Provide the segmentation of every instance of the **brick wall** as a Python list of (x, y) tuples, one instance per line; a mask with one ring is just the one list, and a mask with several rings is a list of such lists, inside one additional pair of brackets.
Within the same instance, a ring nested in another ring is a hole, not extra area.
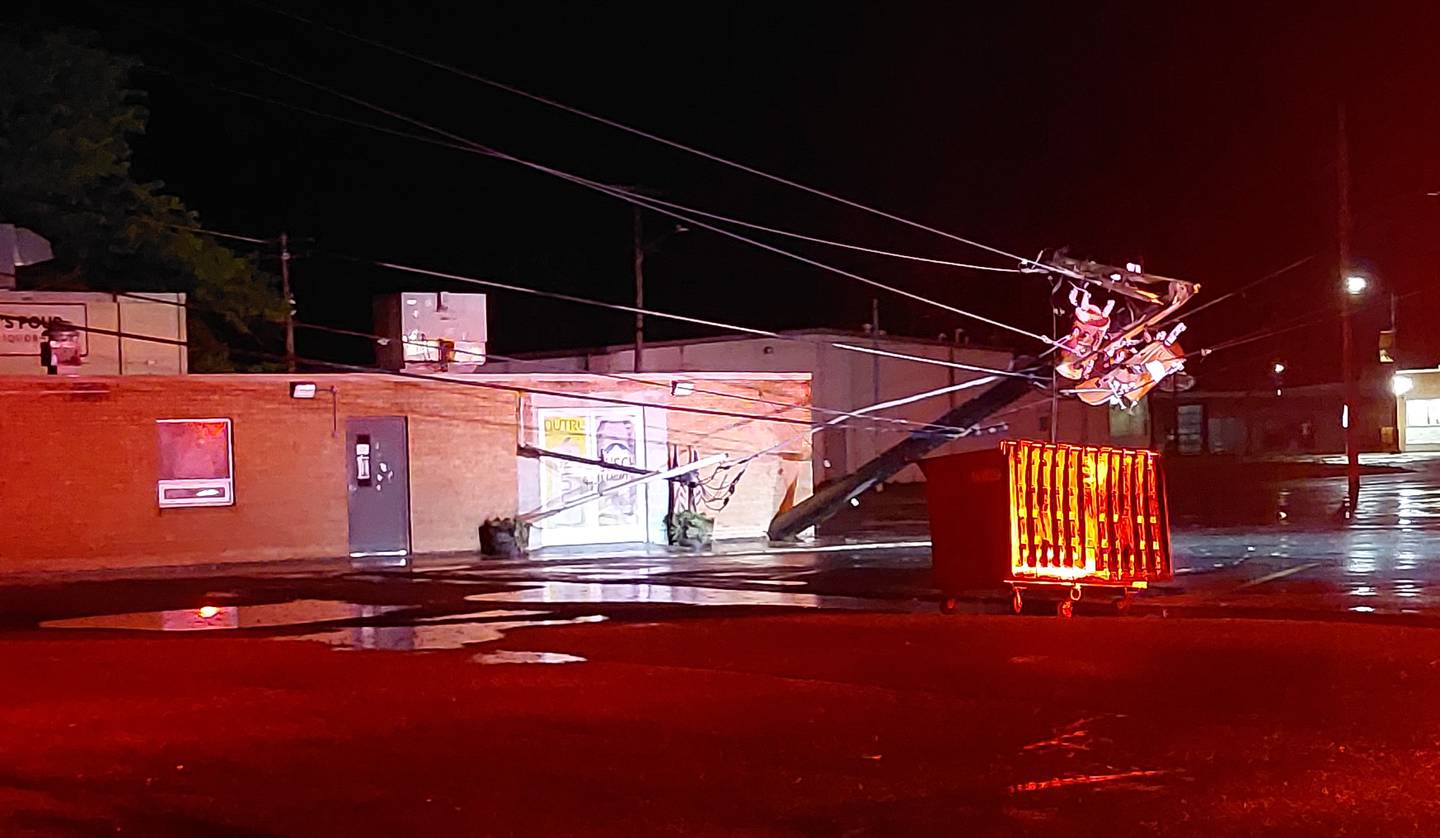
[[(475, 543), (475, 519), (515, 513), (515, 396), (511, 393), (362, 376), (325, 376), (321, 385), (337, 388), (335, 419), (328, 392), (310, 400), (290, 399), (287, 376), (254, 375), (124, 378), (0, 378), (0, 504), (8, 531), (0, 543), (0, 570), (57, 569), (341, 556), (348, 552), (344, 433), (346, 416), (409, 415), (412, 533), (416, 550), (462, 549)], [(159, 509), (156, 499), (157, 452), (155, 419), (230, 418), (233, 426), (235, 505), (224, 507)]]
[[(0, 378), (0, 572), (234, 562), (345, 555), (348, 551), (345, 424), (349, 416), (408, 416), (412, 548), (418, 553), (476, 549), (478, 524), (489, 517), (515, 516), (518, 507), (516, 442), (519, 436), (519, 398), (514, 391), (374, 375), (326, 375), (314, 379), (337, 393), (333, 432), (330, 394), (322, 389), (313, 400), (290, 399), (288, 385), (296, 377), (277, 375), (200, 375), (171, 377)], [(668, 440), (693, 445), (701, 455), (725, 450), (739, 456), (780, 443), (774, 452), (758, 460), (722, 520), (722, 532), (758, 533), (809, 463), (809, 442), (802, 425), (665, 411)], [(155, 419), (229, 418), (233, 427), (235, 504), (227, 507), (159, 509), (156, 499), (157, 453)], [(785, 409), (717, 395), (671, 396), (667, 387), (586, 376), (564, 379), (513, 376), (475, 380), (614, 398), (808, 420), (808, 408)], [(700, 387), (718, 392), (808, 406), (809, 381), (779, 375), (772, 380), (703, 382)]]

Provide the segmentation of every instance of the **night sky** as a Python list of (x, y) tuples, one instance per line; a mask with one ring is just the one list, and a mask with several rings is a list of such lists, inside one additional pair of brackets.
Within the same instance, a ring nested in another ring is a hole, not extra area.
[[(1367, 359), (1389, 310), (1380, 297), (1401, 292), (1401, 362), (1411, 366), (1440, 362), (1436, 280), (1440, 235), (1440, 129), (1440, 11), (1431, 4), (1203, 4), (1188, 12), (1150, 3), (1085, 3), (1057, 13), (1045, 4), (756, 4), (356, 3), (291, 3), (294, 11), (1025, 256), (1053, 246), (1113, 264), (1141, 258), (1150, 271), (1203, 283), (1202, 302), (1313, 252), (1320, 258), (1193, 318), (1189, 347), (1211, 345), (1335, 305), (1336, 103), (1349, 104), (1356, 255), (1379, 289), (1356, 334)], [(99, 32), (102, 45), (143, 58), (135, 85), (149, 91), (150, 133), (135, 141), (137, 174), (166, 182), (212, 228), (268, 238), (282, 231), (315, 241), (294, 268), (301, 320), (368, 330), (372, 294), (401, 288), (463, 290), (360, 266), (327, 254), (377, 258), (624, 302), (632, 295), (629, 206), (512, 165), (318, 119), (220, 91), (218, 84), (374, 123), (385, 118), (222, 55), (183, 36), (209, 41), (497, 148), (606, 182), (647, 187), (673, 200), (818, 236), (944, 258), (1004, 265), (1006, 260), (699, 160), (232, 0), (201, 4), (31, 4), (10, 17), (78, 25)], [(770, 328), (855, 327), (868, 320), (874, 289), (699, 231), (669, 237), (647, 260), (649, 306)], [(1038, 331), (1050, 328), (1045, 286), (1034, 277), (966, 272), (777, 241), (819, 259)], [(628, 315), (493, 294), (490, 347), (500, 354), (628, 341)], [(1208, 389), (1261, 376), (1277, 358), (1288, 363), (1292, 383), (1338, 379), (1338, 319), (1215, 355), (1192, 370)], [(931, 337), (963, 326), (975, 342), (1018, 346), (1014, 337), (880, 292), (882, 325), (890, 332)], [(340, 338), (301, 334), (301, 355), (362, 359), (366, 350)], [(651, 321), (653, 340), (699, 333), (695, 328)], [(670, 228), (662, 217), (647, 217), (648, 238)]]

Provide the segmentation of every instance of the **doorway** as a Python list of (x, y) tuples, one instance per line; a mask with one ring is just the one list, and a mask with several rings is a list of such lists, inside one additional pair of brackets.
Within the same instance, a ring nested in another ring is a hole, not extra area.
[[(636, 475), (561, 459), (543, 459), (539, 476), (539, 497), (541, 509), (558, 508), (583, 497), (593, 499), (542, 520), (536, 527), (535, 546), (636, 542), (647, 541), (649, 515), (648, 486), (624, 486)], [(545, 408), (537, 409), (540, 431), (540, 448), (553, 452), (630, 467), (646, 468), (646, 429), (641, 408)]]
[(349, 547), (351, 557), (382, 556), (407, 556), (410, 551), (410, 523), (407, 422), (405, 417), (357, 417), (347, 419), (346, 433)]

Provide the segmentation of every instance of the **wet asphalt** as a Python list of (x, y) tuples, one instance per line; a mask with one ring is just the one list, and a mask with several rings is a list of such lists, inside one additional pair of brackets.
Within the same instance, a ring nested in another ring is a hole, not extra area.
[(863, 516), (811, 546), (728, 545), (717, 555), (630, 548), (548, 551), (517, 561), (425, 556), (409, 567), (330, 565), (13, 579), (0, 583), (0, 650), (18, 674), (0, 711), (0, 742), (10, 766), (0, 779), (0, 831), (7, 835), (708, 834), (722, 835), (1097, 834), (1435, 834), (1440, 810), (1427, 789), (1440, 779), (1440, 720), (1429, 699), (1440, 686), (1440, 461), (1390, 458), (1386, 473), (1367, 474), (1355, 513), (1337, 516), (1345, 478), (1328, 472), (1287, 480), (1220, 481), (1231, 501), (1189, 498), (1176, 506), (1174, 581), (1145, 593), (1123, 617), (1105, 600), (1082, 598), (1073, 619), (1013, 617), (1005, 590), (972, 592), (949, 618), (939, 613), (918, 494), (898, 488), (862, 500)]
[[(424, 558), (404, 567), (335, 565), (299, 570), (284, 565), (197, 577), (186, 573), (114, 574), (16, 580), (0, 585), (0, 628), (84, 627), (152, 629), (203, 630), (246, 627), (270, 634), (303, 633), (314, 625), (373, 626), (387, 628), (383, 642), (404, 647), (403, 626), (438, 620), (481, 624), (519, 610), (531, 618), (562, 621), (580, 617), (652, 619), (695, 609), (834, 609), (916, 613), (936, 609), (922, 496), (911, 487), (892, 487), (889, 492), (867, 496), (847, 526), (809, 546), (728, 545), (720, 552), (696, 554), (639, 546), (594, 550), (556, 549), (514, 562), (452, 556)], [(1359, 504), (1351, 515), (1342, 514), (1345, 487), (1342, 473), (1277, 481), (1225, 480), (1225, 501), (1178, 502), (1173, 533), (1176, 579), (1141, 596), (1135, 612), (1207, 616), (1427, 622), (1440, 619), (1440, 457), (1366, 456), (1367, 466), (1394, 471), (1365, 475)], [(1010, 608), (1006, 590), (974, 591), (959, 604), (961, 612), (1000, 613)], [(1109, 602), (1082, 603), (1079, 613), (1109, 613)], [(211, 617), (187, 622), (183, 614), (219, 608)]]

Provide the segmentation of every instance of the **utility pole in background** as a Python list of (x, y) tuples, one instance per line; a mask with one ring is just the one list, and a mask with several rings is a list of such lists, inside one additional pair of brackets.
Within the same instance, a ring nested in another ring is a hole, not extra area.
[(1357, 277), (1352, 278), (1351, 255), (1350, 177), (1346, 112), (1342, 101), (1337, 110), (1337, 148), (1338, 202), (1337, 213), (1340, 289), (1342, 300), (1342, 369), (1344, 396), (1344, 431), (1347, 462), (1348, 510), (1353, 516), (1358, 502), (1360, 478), (1356, 432), (1358, 421), (1353, 339), (1353, 310), (1351, 297), (1365, 290), (1363, 280)]
[[(880, 323), (879, 300), (872, 297), (872, 314), (870, 328), (873, 349), (880, 350)], [(876, 353), (872, 358), (873, 362), (872, 371), (873, 403), (878, 403), (881, 399), (880, 364), (880, 356)]]
[(279, 237), (282, 287), (282, 294), (285, 306), (285, 354), (287, 371), (294, 373), (297, 369), (294, 325), (295, 303), (291, 289), (289, 271), (291, 256), (288, 246), (288, 235), (282, 232)]
[[(635, 289), (635, 308), (644, 309), (644, 276), (643, 272), (645, 247), (642, 238), (642, 208), (636, 204), (633, 208), (633, 266)], [(633, 372), (643, 372), (644, 330), (644, 315), (638, 311), (635, 315), (634, 334), (634, 350)]]

